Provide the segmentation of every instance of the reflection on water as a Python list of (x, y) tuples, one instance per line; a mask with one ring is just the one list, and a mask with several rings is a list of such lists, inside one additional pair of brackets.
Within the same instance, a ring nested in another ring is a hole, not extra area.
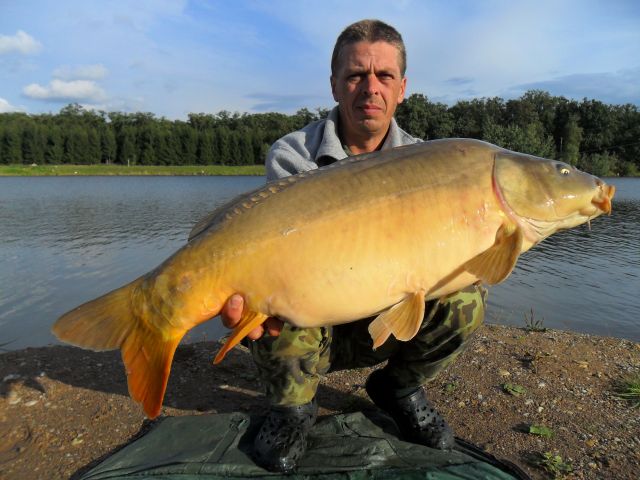
[[(5, 349), (44, 345), (55, 341), (48, 330), (58, 316), (81, 303), (119, 286), (152, 269), (184, 244), (192, 226), (211, 209), (238, 194), (261, 185), (262, 177), (44, 177), (40, 178), (0, 178), (0, 344), (11, 342)], [(545, 326), (602, 334), (640, 340), (640, 179), (617, 179), (613, 182), (618, 188), (612, 216), (595, 219), (590, 232), (586, 226), (557, 234), (523, 255), (512, 275), (502, 284), (491, 288), (488, 321), (524, 325), (523, 315), (533, 308), (536, 318), (544, 318)], [(190, 333), (190, 339), (215, 338), (220, 332), (219, 322), (209, 322)]]
[[(58, 316), (81, 303), (119, 286), (152, 269), (184, 244), (193, 225), (216, 206), (243, 192), (265, 183), (262, 177), (38, 177), (32, 178), (0, 178), (0, 344), (12, 342), (4, 348), (14, 349), (57, 342), (48, 330)], [(191, 333), (191, 337), (207, 332), (208, 336), (218, 335), (213, 321), (206, 326)]]
[(585, 225), (553, 235), (531, 250), (522, 255), (513, 273), (504, 283), (490, 289), (488, 321), (523, 326), (532, 309), (535, 319), (544, 319), (544, 326), (640, 340), (640, 179), (609, 179), (618, 188), (611, 216), (602, 216), (594, 220), (590, 229)]

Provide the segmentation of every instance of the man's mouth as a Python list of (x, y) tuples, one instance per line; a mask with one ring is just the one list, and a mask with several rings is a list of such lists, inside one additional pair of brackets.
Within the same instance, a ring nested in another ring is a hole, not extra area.
[(358, 108), (366, 115), (374, 115), (378, 114), (382, 112), (382, 108), (380, 106), (373, 104), (363, 104), (365, 105), (360, 105)]

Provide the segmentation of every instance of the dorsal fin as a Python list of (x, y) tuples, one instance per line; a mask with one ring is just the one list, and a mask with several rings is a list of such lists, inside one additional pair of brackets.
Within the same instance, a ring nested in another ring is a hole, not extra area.
[(363, 154), (344, 158), (326, 166), (316, 169), (310, 170), (269, 182), (265, 186), (240, 195), (206, 215), (205, 217), (198, 221), (189, 234), (188, 241), (190, 241), (211, 227), (223, 221), (239, 215), (264, 201), (266, 199), (282, 191), (304, 179), (321, 171), (335, 168), (348, 163), (353, 163), (370, 157), (373, 154)]
[(226, 219), (239, 215), (244, 211), (256, 206), (267, 198), (283, 190), (309, 175), (308, 171), (303, 173), (278, 180), (270, 182), (264, 186), (250, 192), (239, 195), (229, 202), (214, 210), (198, 221), (189, 234), (188, 242), (212, 226)]

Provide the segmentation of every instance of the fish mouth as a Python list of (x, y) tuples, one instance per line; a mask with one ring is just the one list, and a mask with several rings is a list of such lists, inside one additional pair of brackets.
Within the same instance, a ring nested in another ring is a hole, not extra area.
[(599, 181), (598, 186), (598, 190), (591, 203), (601, 211), (606, 214), (610, 215), (612, 208), (612, 200), (615, 193), (615, 186), (611, 185), (608, 185), (603, 182)]

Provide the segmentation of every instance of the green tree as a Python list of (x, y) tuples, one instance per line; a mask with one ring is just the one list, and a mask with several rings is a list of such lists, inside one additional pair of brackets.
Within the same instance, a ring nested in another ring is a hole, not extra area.
[(22, 163), (22, 128), (16, 121), (10, 121), (3, 127), (0, 138), (0, 161), (5, 164), (18, 164)]
[(508, 102), (507, 111), (507, 115), (509, 115), (509, 105), (512, 109), (517, 103), (519, 106), (516, 116), (522, 121), (518, 124), (524, 127), (532, 122), (539, 121), (542, 125), (545, 132), (549, 133), (553, 132), (555, 123), (556, 112), (559, 98), (551, 96), (548, 92), (539, 90), (530, 90), (524, 93), (516, 102)]
[(97, 164), (101, 163), (101, 155), (102, 153), (101, 148), (100, 137), (96, 128), (89, 126), (85, 128), (87, 144), (83, 160), (82, 162), (88, 164)]
[(215, 129), (215, 150), (218, 156), (216, 160), (216, 164), (224, 165), (231, 164), (231, 133), (227, 127), (223, 126)]
[(64, 140), (60, 128), (56, 125), (50, 125), (47, 130), (44, 157), (44, 162), (48, 164), (59, 164), (63, 163), (64, 157)]
[(253, 148), (252, 141), (252, 137), (251, 132), (245, 129), (238, 133), (238, 151), (239, 155), (238, 164), (241, 165), (249, 165), (254, 164)]
[(199, 132), (198, 136), (197, 157), (197, 163), (203, 165), (210, 165), (214, 163), (214, 142), (213, 133), (210, 129)]
[(609, 106), (600, 101), (584, 99), (579, 105), (579, 121), (580, 125), (583, 129), (583, 134), (582, 149), (586, 152), (602, 152), (615, 145), (614, 141), (617, 127), (616, 123), (617, 119), (613, 113), (613, 109)]
[(157, 164), (162, 165), (175, 165), (179, 164), (178, 157), (176, 150), (176, 142), (173, 137), (172, 131), (170, 129), (163, 125), (159, 130), (154, 138), (154, 150)]
[(156, 155), (154, 146), (156, 142), (154, 141), (155, 133), (154, 127), (150, 124), (146, 124), (137, 128), (137, 139), (136, 144), (138, 152), (138, 163), (142, 165), (152, 165), (156, 164)]
[(584, 155), (579, 159), (578, 168), (597, 176), (606, 176), (611, 175), (614, 170), (617, 163), (616, 155), (605, 152), (606, 153), (595, 153)]
[[(293, 115), (271, 112), (255, 114), (221, 111), (215, 114), (189, 113), (188, 122), (158, 118), (150, 113), (97, 112), (85, 109), (76, 103), (62, 108), (58, 114), (29, 115), (21, 113), (0, 113), (0, 163), (58, 163), (65, 162), (88, 163), (99, 161), (103, 163), (186, 164), (243, 164), (263, 163), (270, 146), (280, 137), (317, 119), (326, 118), (330, 110), (302, 108)], [(423, 94), (412, 94), (398, 107), (396, 118), (400, 126), (417, 137), (430, 139), (453, 136), (479, 138), (516, 150), (549, 157), (557, 157), (599, 172), (605, 171), (617, 175), (636, 175), (640, 168), (640, 113), (636, 105), (608, 105), (596, 100), (585, 99), (580, 102), (552, 96), (547, 92), (533, 90), (507, 102), (499, 97), (463, 100), (450, 107), (431, 101)]]
[(22, 132), (22, 162), (26, 164), (40, 164), (44, 163), (45, 139), (43, 132), (39, 125), (32, 119), (25, 123)]
[(193, 165), (198, 164), (196, 160), (198, 136), (197, 131), (184, 122), (177, 122), (177, 137), (179, 144), (179, 149), (175, 149), (179, 152), (179, 164), (186, 165)]
[(300, 129), (312, 122), (317, 120), (318, 116), (306, 108), (301, 108), (303, 109), (298, 110), (293, 117), (293, 119), (295, 126), (294, 130)]
[(78, 125), (74, 125), (63, 130), (64, 154), (64, 163), (75, 164), (83, 164), (86, 160), (86, 152), (88, 149), (88, 138), (87, 131)]
[(439, 103), (433, 103), (429, 101), (427, 97), (421, 94), (412, 94), (399, 105), (396, 111), (396, 119), (402, 128), (412, 135), (425, 140), (448, 137), (453, 132), (454, 126), (453, 118), (446, 105)]
[(188, 124), (193, 128), (199, 132), (210, 130), (216, 126), (217, 120), (213, 115), (201, 113), (196, 114), (191, 112), (188, 116)]
[(565, 162), (575, 166), (578, 162), (579, 158), (580, 146), (582, 139), (582, 128), (579, 127), (577, 117), (574, 115), (570, 115), (565, 124), (565, 126), (561, 140), (561, 144), (560, 158)]
[(101, 163), (110, 164), (114, 162), (116, 158), (117, 146), (115, 134), (113, 130), (110, 126), (103, 126), (100, 130), (100, 139), (101, 159)]
[(229, 157), (228, 164), (233, 165), (239, 165), (241, 160), (240, 144), (239, 133), (236, 131), (231, 131), (229, 137)]
[(480, 139), (484, 138), (486, 129), (492, 130), (493, 125), (501, 125), (505, 124), (504, 118), (505, 114), (505, 106), (502, 99), (496, 97), (492, 98), (488, 98), (459, 101), (449, 109), (452, 119), (453, 125), (452, 136), (467, 138), (475, 138)]
[(550, 135), (545, 134), (541, 122), (537, 121), (523, 127), (515, 124), (510, 124), (505, 127), (494, 123), (487, 124), (485, 140), (508, 149), (520, 152), (543, 157), (553, 157), (555, 152), (553, 140)]
[(133, 165), (137, 163), (137, 150), (135, 145), (133, 128), (127, 126), (123, 126), (118, 133), (116, 137), (117, 149), (117, 162), (124, 165)]

